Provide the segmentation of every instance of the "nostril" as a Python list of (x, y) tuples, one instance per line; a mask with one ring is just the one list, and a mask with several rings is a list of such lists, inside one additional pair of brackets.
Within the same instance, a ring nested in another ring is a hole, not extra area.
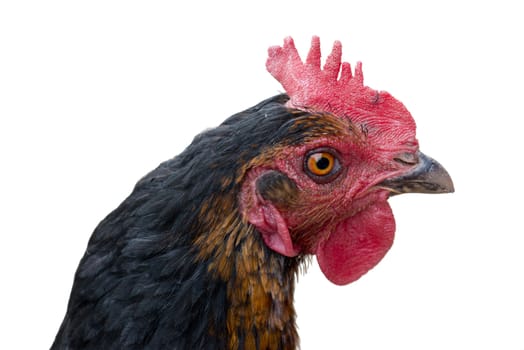
[(395, 161), (404, 165), (407, 165), (411, 166), (417, 164), (419, 161), (418, 155), (414, 153), (408, 152), (404, 152), (399, 154), (394, 158)]

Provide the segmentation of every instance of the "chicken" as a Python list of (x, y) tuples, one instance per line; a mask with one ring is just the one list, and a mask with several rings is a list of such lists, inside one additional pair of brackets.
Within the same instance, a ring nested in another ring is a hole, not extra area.
[(229, 118), (216, 128), (200, 133), (181, 154), (161, 164), (138, 182), (129, 197), (103, 220), (95, 230), (77, 270), (66, 314), (51, 349), (295, 349), (298, 345), (293, 298), (296, 276), (305, 260), (314, 254), (325, 276), (335, 284), (344, 285), (357, 280), (381, 260), (393, 243), (395, 222), (387, 199), (392, 195), (411, 192), (444, 193), (454, 191), (451, 178), (440, 164), (420, 152), (415, 133), (415, 122), (404, 105), (388, 94), (364, 86), (361, 64), (353, 71), (348, 63), (341, 63), (341, 44), (337, 41), (322, 70), (319, 38), (314, 37), (307, 59), (302, 62), (291, 38), (286, 39), (283, 46), (270, 48), (266, 68), (282, 84), (286, 93), (268, 99)]

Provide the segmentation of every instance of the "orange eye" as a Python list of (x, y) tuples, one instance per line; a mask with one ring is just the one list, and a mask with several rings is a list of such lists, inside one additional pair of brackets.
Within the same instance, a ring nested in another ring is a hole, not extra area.
[(334, 156), (329, 153), (325, 152), (319, 152), (310, 155), (307, 162), (308, 170), (315, 175), (320, 176), (324, 176), (330, 173), (334, 169), (335, 160)]
[(338, 173), (341, 168), (340, 164), (333, 152), (329, 152), (321, 149), (322, 150), (316, 150), (308, 154), (305, 160), (305, 168), (306, 172), (311, 178), (317, 182), (322, 183), (328, 182), (334, 179)]

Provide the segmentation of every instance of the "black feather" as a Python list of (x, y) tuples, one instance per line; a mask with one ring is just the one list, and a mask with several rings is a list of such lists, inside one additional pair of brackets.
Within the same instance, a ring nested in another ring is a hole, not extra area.
[[(199, 210), (204, 202), (215, 196), (239, 192), (239, 185), (232, 182), (225, 188), (221, 182), (224, 177), (234, 178), (242, 165), (259, 154), (263, 149), (283, 142), (298, 143), (303, 131), (291, 127), (294, 118), (300, 117), (299, 113), (292, 113), (283, 105), (289, 98), (281, 94), (231, 117), (219, 126), (196, 136), (186, 150), (176, 157), (163, 163), (139, 181), (127, 199), (98, 225), (89, 241), (86, 252), (78, 267), (65, 317), (51, 349), (165, 349), (221, 349), (226, 347), (226, 313), (228, 306), (226, 283), (208, 270), (209, 260), (202, 260), (194, 244), (200, 223)], [(283, 258), (282, 269), (295, 268), (294, 264)], [(213, 208), (217, 216), (222, 215), (219, 208)]]

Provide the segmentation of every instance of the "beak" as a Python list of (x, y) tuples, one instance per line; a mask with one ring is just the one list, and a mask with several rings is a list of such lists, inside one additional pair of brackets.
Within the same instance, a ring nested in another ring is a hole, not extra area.
[(452, 180), (447, 171), (436, 161), (420, 152), (418, 155), (419, 160), (417, 165), (410, 171), (398, 177), (388, 179), (379, 184), (379, 186), (388, 190), (391, 191), (391, 195), (407, 193), (427, 193), (431, 194), (442, 193), (450, 193), (454, 192), (454, 188)]

